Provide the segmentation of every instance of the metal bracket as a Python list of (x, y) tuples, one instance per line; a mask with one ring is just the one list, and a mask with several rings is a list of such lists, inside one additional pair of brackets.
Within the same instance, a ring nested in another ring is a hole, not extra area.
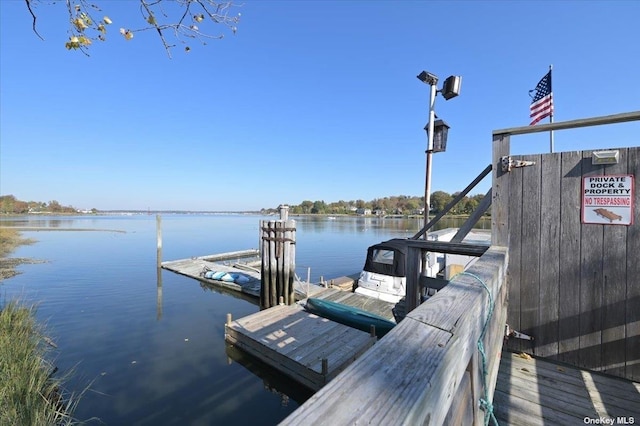
[(507, 324), (506, 323), (505, 330), (505, 338), (509, 338), (511, 337), (524, 340), (528, 340), (533, 341), (534, 337), (521, 333), (515, 330), (510, 328), (511, 327)]
[(510, 172), (513, 168), (517, 168), (535, 165), (535, 161), (531, 161), (515, 160), (508, 156), (502, 156), (501, 159), (501, 166), (502, 172)]

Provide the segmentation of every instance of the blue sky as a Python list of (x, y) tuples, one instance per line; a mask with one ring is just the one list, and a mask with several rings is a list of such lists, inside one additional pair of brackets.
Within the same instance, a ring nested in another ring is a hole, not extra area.
[[(0, 193), (24, 200), (55, 201), (80, 208), (234, 211), (276, 207), (281, 203), (298, 204), (304, 200), (366, 200), (393, 195), (423, 195), (429, 88), (415, 77), (425, 69), (444, 79), (452, 73), (463, 76), (461, 95), (448, 101), (438, 95), (435, 112), (451, 126), (447, 151), (434, 155), (432, 190), (460, 191), (490, 162), (492, 130), (528, 125), (529, 92), (553, 63), (555, 122), (640, 110), (640, 1), (451, 1), (447, 2), (319, 1), (245, 1), (239, 10), (242, 16), (235, 36), (220, 26), (208, 30), (227, 35), (204, 46), (194, 42), (190, 53), (175, 48), (169, 60), (157, 36), (148, 31), (126, 42), (116, 30), (140, 19), (137, 1), (95, 1), (113, 21), (107, 41), (90, 47), (90, 57), (64, 49), (68, 26), (63, 2), (57, 5), (40, 4), (36, 11), (41, 41), (31, 30), (31, 18), (22, 0), (0, 1)], [(640, 130), (638, 122), (585, 130), (555, 132), (556, 151), (638, 145)], [(548, 133), (513, 138), (513, 153), (548, 152)], [(490, 186), (488, 179), (473, 193), (484, 193)]]

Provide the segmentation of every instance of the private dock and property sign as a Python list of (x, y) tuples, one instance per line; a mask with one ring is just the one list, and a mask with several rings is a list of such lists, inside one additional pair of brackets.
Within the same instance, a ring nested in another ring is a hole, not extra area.
[(634, 189), (633, 185), (634, 179), (634, 175), (603, 175), (599, 176), (591, 176), (583, 177), (582, 218), (582, 223), (627, 225), (631, 225), (633, 221)]

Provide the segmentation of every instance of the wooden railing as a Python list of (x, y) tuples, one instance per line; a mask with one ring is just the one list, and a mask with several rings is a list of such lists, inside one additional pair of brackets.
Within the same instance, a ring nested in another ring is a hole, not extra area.
[[(314, 424), (404, 424), (408, 425), (423, 424), (484, 424), (485, 415), (490, 415), (492, 397), (498, 370), (506, 317), (506, 270), (508, 259), (507, 248), (492, 246), (465, 272), (453, 278), (447, 286), (413, 311), (371, 349), (283, 421), (283, 425)], [(411, 247), (410, 257), (418, 259), (421, 247)]]

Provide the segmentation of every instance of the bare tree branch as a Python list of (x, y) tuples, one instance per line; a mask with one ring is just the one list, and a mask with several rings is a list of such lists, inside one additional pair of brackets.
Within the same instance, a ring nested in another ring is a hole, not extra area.
[[(139, 0), (140, 10), (144, 25), (127, 26), (123, 17), (114, 19), (119, 23), (120, 33), (126, 40), (132, 40), (135, 33), (153, 30), (157, 33), (169, 58), (172, 58), (171, 51), (177, 44), (170, 42), (170, 37), (185, 45), (185, 52), (191, 50), (185, 39), (195, 39), (206, 45), (206, 39), (220, 39), (224, 37), (224, 33), (214, 34), (201, 30), (200, 25), (206, 25), (205, 20), (210, 20), (215, 24), (221, 24), (235, 34), (241, 14), (231, 15), (231, 9), (238, 6), (229, 1), (205, 0)], [(92, 12), (101, 11), (96, 3), (102, 0), (65, 0), (69, 17), (69, 40), (64, 44), (67, 49), (79, 50), (87, 56), (89, 47), (97, 40), (106, 41), (107, 29), (112, 23), (111, 17), (105, 16), (99, 20), (93, 19)], [(36, 28), (36, 16), (30, 5), (40, 0), (25, 0), (27, 7), (33, 18), (33, 30), (42, 39)], [(169, 36), (166, 30), (171, 30)]]
[(37, 20), (36, 16), (33, 11), (32, 12), (30, 1), (32, 0), (25, 0), (25, 1), (27, 8), (33, 19), (32, 26), (32, 28), (34, 32), (40, 39), (44, 41), (44, 39), (38, 32), (36, 28), (36, 20)]

